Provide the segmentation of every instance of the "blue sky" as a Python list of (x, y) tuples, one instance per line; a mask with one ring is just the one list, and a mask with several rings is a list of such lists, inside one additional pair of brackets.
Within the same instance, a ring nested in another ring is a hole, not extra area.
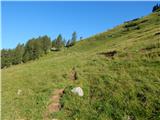
[(132, 2), (121, 2), (115, 1), (109, 2), (105, 1), (101, 2), (88, 2), (84, 1), (78, 2), (74, 1), (70, 2), (65, 2), (47, 1), (49, 2), (40, 1), (32, 2), (34, 1), (26, 2), (23, 1), (19, 2), (11, 2), (3, 1), (1, 5), (2, 9), (2, 48), (14, 48), (19, 43), (24, 43), (31, 38), (46, 35), (50, 36), (52, 40), (56, 38), (58, 34), (62, 34), (63, 37), (67, 39), (67, 40), (71, 38), (72, 31), (77, 31), (78, 37), (82, 36), (84, 38), (91, 36), (97, 33), (102, 32), (124, 22), (125, 21), (133, 19), (139, 17), (147, 15), (151, 12), (153, 6), (157, 3), (156, 1), (148, 2), (143, 1), (139, 2), (134, 1)]

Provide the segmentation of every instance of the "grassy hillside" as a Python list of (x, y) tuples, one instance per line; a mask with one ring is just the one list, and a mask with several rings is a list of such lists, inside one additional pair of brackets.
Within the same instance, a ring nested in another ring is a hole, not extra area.
[[(96, 35), (79, 42), (74, 46), (68, 49), (64, 49), (58, 52), (52, 52), (46, 56), (38, 60), (29, 62), (25, 64), (18, 65), (2, 70), (2, 120), (15, 120), (19, 119), (28, 120), (39, 120), (43, 119), (43, 116), (49, 103), (49, 99), (53, 91), (58, 88), (65, 88), (65, 93), (61, 99), (62, 109), (58, 112), (50, 115), (51, 119), (56, 118), (59, 120), (160, 120), (160, 50), (160, 12), (156, 12), (145, 17), (125, 23), (116, 27), (113, 29)], [(71, 93), (71, 88), (76, 86), (80, 86), (84, 91), (84, 96), (80, 97)], [(74, 81), (70, 80), (71, 71), (74, 66), (78, 75), (78, 80)], [(17, 93), (21, 90), (21, 94)]]

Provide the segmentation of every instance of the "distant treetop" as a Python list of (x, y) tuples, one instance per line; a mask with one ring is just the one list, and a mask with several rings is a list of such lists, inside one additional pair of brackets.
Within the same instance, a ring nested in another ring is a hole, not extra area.
[(160, 11), (160, 4), (155, 4), (157, 5), (153, 6), (152, 12), (155, 12)]

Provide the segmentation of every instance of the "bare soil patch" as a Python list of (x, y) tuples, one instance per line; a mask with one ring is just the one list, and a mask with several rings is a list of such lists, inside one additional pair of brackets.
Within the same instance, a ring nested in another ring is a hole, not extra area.
[(114, 51), (104, 52), (98, 53), (101, 55), (103, 55), (109, 58), (113, 58), (117, 53), (117, 51), (115, 49)]
[(55, 90), (54, 90), (52, 94), (51, 98), (50, 102), (51, 101), (47, 108), (47, 109), (44, 115), (44, 120), (50, 120), (49, 115), (54, 112), (58, 112), (60, 109), (61, 108), (60, 99), (64, 92), (64, 89), (57, 89)]

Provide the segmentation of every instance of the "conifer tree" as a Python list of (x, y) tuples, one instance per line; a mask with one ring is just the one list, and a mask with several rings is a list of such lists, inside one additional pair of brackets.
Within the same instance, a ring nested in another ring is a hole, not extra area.
[(60, 50), (62, 46), (62, 41), (63, 43), (62, 39), (62, 35), (60, 33), (57, 38), (55, 44), (56, 42), (56, 46), (54, 46), (58, 49), (56, 50)]
[(75, 32), (72, 33), (71, 46), (74, 45), (75, 45), (77, 38), (77, 33)]
[(160, 11), (160, 5), (156, 4), (157, 5), (153, 6), (152, 12)]

